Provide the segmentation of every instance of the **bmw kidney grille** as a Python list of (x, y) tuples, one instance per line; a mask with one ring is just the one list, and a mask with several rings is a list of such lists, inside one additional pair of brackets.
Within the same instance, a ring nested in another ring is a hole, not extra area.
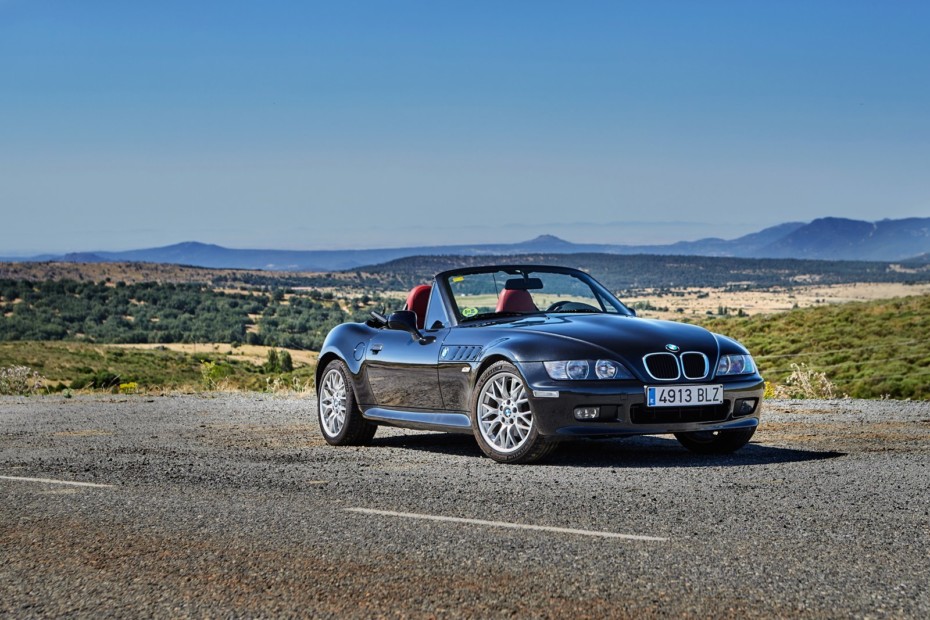
[(649, 375), (655, 380), (668, 381), (676, 380), (682, 377), (689, 380), (700, 380), (706, 378), (709, 372), (709, 360), (702, 352), (684, 352), (678, 357), (671, 353), (662, 352), (649, 354), (643, 357), (644, 366)]

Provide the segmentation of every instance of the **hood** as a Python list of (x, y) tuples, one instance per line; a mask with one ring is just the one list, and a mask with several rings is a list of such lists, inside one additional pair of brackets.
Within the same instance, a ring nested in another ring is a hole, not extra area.
[(712, 368), (718, 358), (721, 344), (713, 333), (701, 327), (681, 323), (607, 314), (560, 314), (531, 316), (483, 328), (493, 329), (502, 345), (505, 341), (519, 361), (541, 361), (557, 359), (591, 359), (608, 358), (623, 362), (636, 374), (643, 376), (643, 356), (649, 353), (666, 352), (666, 345), (676, 345), (681, 352), (696, 351), (705, 354)]
[(596, 345), (614, 353), (631, 354), (640, 357), (647, 353), (665, 351), (668, 344), (679, 346), (681, 351), (699, 351), (714, 359), (718, 352), (718, 342), (712, 333), (702, 327), (681, 323), (617, 315), (597, 314), (562, 315), (557, 315), (529, 317), (506, 325), (512, 329), (527, 332), (560, 336)]

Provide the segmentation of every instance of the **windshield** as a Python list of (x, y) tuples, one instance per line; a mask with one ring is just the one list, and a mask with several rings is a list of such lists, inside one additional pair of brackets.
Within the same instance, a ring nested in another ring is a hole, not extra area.
[(453, 305), (460, 320), (467, 321), (544, 313), (597, 313), (630, 314), (629, 310), (598, 284), (581, 272), (561, 272), (521, 268), (509, 268), (505, 270), (498, 270), (475, 273), (453, 273), (446, 275), (446, 282), (452, 298)]

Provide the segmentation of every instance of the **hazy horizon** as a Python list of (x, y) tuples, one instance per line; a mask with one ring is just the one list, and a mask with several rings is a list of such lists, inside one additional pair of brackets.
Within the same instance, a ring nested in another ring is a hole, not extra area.
[[(230, 249), (250, 249), (296, 251), (328, 251), (402, 248), (414, 246), (442, 246), (479, 245), (509, 243), (519, 243), (533, 240), (541, 236), (551, 236), (575, 244), (653, 245), (664, 245), (684, 241), (694, 241), (708, 238), (708, 235), (699, 235), (692, 238), (675, 238), (668, 241), (648, 242), (622, 242), (614, 240), (601, 241), (573, 238), (570, 233), (543, 232), (545, 225), (530, 227), (534, 229), (539, 228), (541, 232), (529, 234), (524, 238), (515, 238), (504, 241), (472, 240), (464, 237), (450, 242), (435, 242), (428, 238), (416, 239), (411, 243), (390, 243), (389, 237), (384, 237), (386, 245), (353, 245), (325, 247), (245, 246), (226, 245), (194, 238), (185, 238), (158, 245), (118, 247), (99, 247), (92, 249), (74, 250), (63, 248), (36, 251), (14, 252), (4, 252), (0, 247), (0, 256), (15, 257), (27, 257), (46, 254), (61, 255), (70, 253), (101, 252), (114, 252), (172, 246), (187, 243), (197, 243), (220, 246)], [(647, 228), (653, 225), (647, 222), (622, 223), (632, 228)], [(693, 223), (682, 223), (682, 227), (704, 229), (710, 225)], [(594, 225), (575, 223), (561, 226), (565, 228), (582, 227), (586, 228)], [(761, 229), (748, 230), (746, 234), (757, 232)]]

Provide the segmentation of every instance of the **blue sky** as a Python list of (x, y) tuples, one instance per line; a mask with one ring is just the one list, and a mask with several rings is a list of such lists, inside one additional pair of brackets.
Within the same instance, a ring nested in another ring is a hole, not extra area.
[(53, 251), (119, 250), (196, 240), (229, 246), (310, 249), (520, 241), (548, 232), (578, 242), (652, 243), (713, 236), (730, 238), (779, 223), (833, 215), (868, 220), (930, 215), (930, 2), (773, 2), (653, 1), (633, 2), (170, 2), (0, 0), (0, 255)]

